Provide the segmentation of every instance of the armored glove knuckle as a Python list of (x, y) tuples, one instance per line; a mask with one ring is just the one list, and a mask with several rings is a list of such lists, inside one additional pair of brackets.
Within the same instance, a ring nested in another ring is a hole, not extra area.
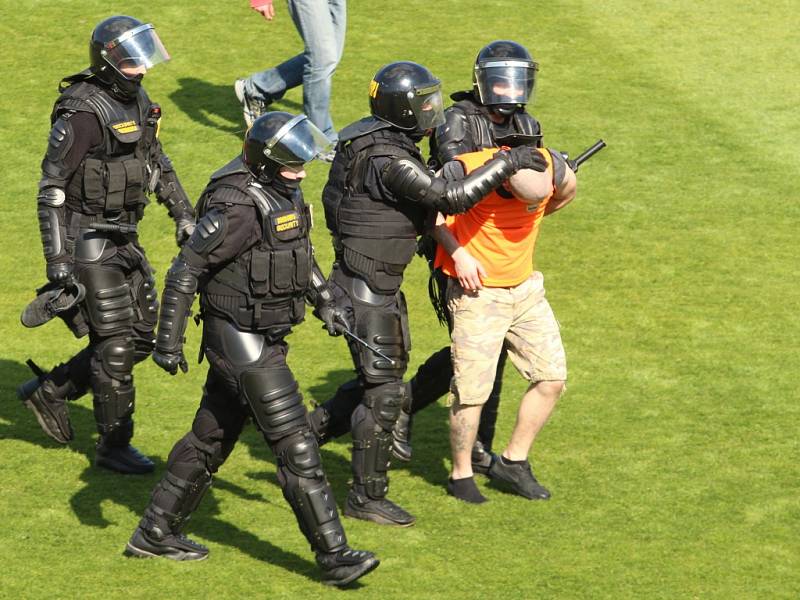
[(537, 150), (529, 146), (518, 146), (509, 151), (515, 170), (530, 169), (540, 172), (546, 171), (547, 167), (547, 161)]
[(62, 284), (67, 282), (71, 277), (73, 269), (73, 264), (66, 262), (61, 262), (57, 263), (48, 263), (46, 267), (46, 275), (48, 280), (53, 283)]

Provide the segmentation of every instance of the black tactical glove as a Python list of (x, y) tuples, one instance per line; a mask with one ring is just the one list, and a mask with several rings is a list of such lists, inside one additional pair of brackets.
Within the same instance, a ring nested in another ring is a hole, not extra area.
[(179, 248), (190, 238), (195, 228), (195, 222), (193, 218), (186, 217), (182, 217), (175, 220), (176, 229), (176, 242)]
[(46, 275), (48, 280), (53, 283), (65, 286), (72, 276), (73, 268), (73, 262), (49, 262), (46, 266)]
[(177, 373), (179, 367), (183, 373), (188, 373), (188, 364), (181, 348), (176, 352), (164, 352), (160, 351), (156, 348), (152, 354), (152, 358), (157, 365), (172, 375)]
[(324, 303), (317, 307), (314, 312), (315, 316), (322, 320), (330, 336), (336, 336), (340, 335), (345, 331), (350, 331), (350, 325), (348, 317), (348, 311), (332, 302)]
[[(531, 169), (538, 172), (545, 172), (547, 169), (547, 161), (538, 150), (529, 146), (518, 146), (507, 151), (503, 151), (508, 157), (515, 171), (523, 169)], [(502, 152), (497, 152), (493, 157), (497, 157)]]

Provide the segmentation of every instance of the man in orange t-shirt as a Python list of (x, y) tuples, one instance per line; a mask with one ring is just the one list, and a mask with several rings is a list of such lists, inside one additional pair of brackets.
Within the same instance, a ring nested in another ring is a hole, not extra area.
[[(566, 205), (575, 197), (576, 177), (559, 153), (540, 149), (548, 164), (547, 172), (524, 171), (511, 179), (506, 189), (498, 188), (464, 214), (440, 219), (435, 236), (440, 243), (435, 263), (449, 276), (447, 294), (448, 305), (453, 317), (451, 343), (454, 372), (448, 402), (450, 406), (450, 436), (454, 468), (447, 489), (459, 499), (477, 503), (485, 501), (474, 482), (471, 457), (482, 407), (493, 385), (497, 361), (504, 343), (515, 367), (531, 384), (523, 398), (509, 443), (490, 468), (490, 477), (510, 483), (515, 492), (530, 499), (548, 499), (550, 492), (538, 483), (527, 460), (534, 439), (548, 419), (565, 386), (566, 361), (558, 324), (546, 299), (542, 273), (533, 270), (533, 256), (541, 219)], [(467, 173), (483, 164), (496, 150), (489, 149), (458, 156)], [(515, 177), (526, 180), (515, 185)]]

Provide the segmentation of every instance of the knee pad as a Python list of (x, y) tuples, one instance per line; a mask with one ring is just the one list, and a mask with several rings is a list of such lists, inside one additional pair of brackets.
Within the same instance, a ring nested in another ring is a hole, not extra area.
[(151, 269), (147, 268), (146, 272), (135, 272), (131, 279), (131, 287), (135, 301), (135, 307), (137, 322), (141, 329), (145, 329), (154, 330), (158, 319), (158, 311), (159, 305), (156, 287), (156, 282), (152, 274)]
[(392, 359), (393, 363), (381, 358), (373, 352), (359, 344), (357, 348), (357, 366), (363, 374), (367, 382), (378, 383), (393, 379), (401, 379), (406, 370), (408, 357), (400, 315), (393, 311), (369, 309), (358, 311), (356, 317), (356, 327), (357, 335)]
[(284, 496), (292, 508), (301, 530), (312, 547), (318, 551), (333, 552), (345, 546), (346, 540), (332, 491), (322, 469), (318, 445), (311, 431), (296, 433), (272, 446), (278, 458), (278, 474)]
[(364, 393), (364, 397), (363, 404), (369, 408), (377, 425), (383, 430), (390, 431), (393, 427), (399, 416), (404, 402), (406, 387), (402, 382), (391, 382), (367, 389)]
[(240, 377), (241, 388), (245, 399), (252, 413), (256, 425), (270, 444), (294, 432), (308, 427), (307, 414), (297, 383), (288, 367), (283, 366), (246, 371)]
[[(133, 368), (134, 352), (133, 341), (129, 338), (113, 338), (100, 342), (95, 349), (92, 359), (91, 382), (94, 398), (94, 414), (99, 433), (106, 438), (116, 431), (114, 438), (119, 445), (126, 444), (132, 435), (131, 416), (134, 412), (135, 394), (131, 373)], [(128, 427), (130, 423), (130, 432), (122, 431)]]
[(108, 335), (114, 331), (129, 330), (133, 323), (135, 315), (130, 287), (123, 274), (120, 270), (98, 267), (92, 267), (81, 270), (81, 281), (86, 287), (85, 309), (90, 323), (93, 329), (102, 335)]

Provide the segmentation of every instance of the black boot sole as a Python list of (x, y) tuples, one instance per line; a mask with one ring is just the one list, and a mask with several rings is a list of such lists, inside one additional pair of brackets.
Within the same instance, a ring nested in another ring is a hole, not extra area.
[(362, 510), (352, 506), (348, 502), (343, 509), (343, 514), (348, 517), (373, 522), (378, 524), (391, 526), (401, 528), (412, 527), (416, 522), (416, 518), (409, 522), (397, 522), (385, 516), (369, 511)]
[[(34, 415), (42, 430), (51, 438), (57, 442), (65, 445), (74, 439), (74, 435), (71, 430), (66, 434), (54, 423), (58, 423), (50, 411), (45, 408), (41, 409), (31, 398), (25, 398), (23, 403)], [(52, 419), (54, 425), (51, 427), (50, 419)]]
[(178, 561), (198, 561), (208, 559), (208, 553), (204, 554), (200, 554), (182, 551), (176, 549), (172, 554), (161, 554), (150, 552), (127, 543), (124, 554), (129, 557), (146, 559), (149, 558), (163, 558)]
[(122, 463), (118, 463), (100, 458), (101, 459), (96, 458), (93, 464), (97, 467), (103, 468), (114, 472), (126, 475), (142, 475), (151, 473), (154, 471), (155, 465), (144, 465), (141, 467), (132, 467)]
[(358, 568), (343, 579), (323, 579), (322, 583), (326, 585), (340, 587), (345, 586), (376, 569), (380, 563), (379, 559), (375, 558), (371, 558), (358, 565), (356, 565)]

